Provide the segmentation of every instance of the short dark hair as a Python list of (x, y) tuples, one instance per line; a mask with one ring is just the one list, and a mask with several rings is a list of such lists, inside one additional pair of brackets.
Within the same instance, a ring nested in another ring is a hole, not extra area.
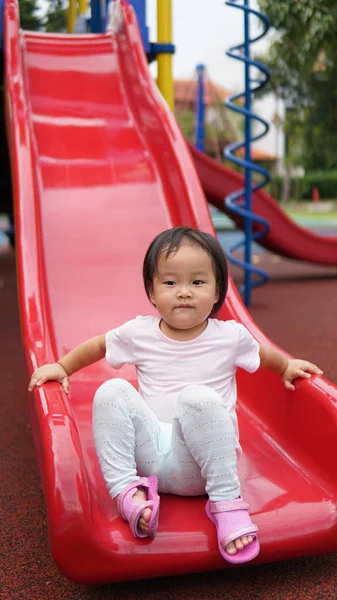
[(209, 316), (214, 317), (223, 305), (227, 293), (228, 285), (228, 273), (226, 257), (220, 244), (215, 237), (207, 233), (189, 227), (181, 226), (166, 230), (157, 235), (151, 243), (145, 255), (143, 266), (143, 278), (145, 290), (149, 300), (153, 285), (153, 281), (157, 271), (158, 261), (163, 254), (165, 258), (177, 251), (185, 241), (202, 248), (211, 258), (219, 298)]

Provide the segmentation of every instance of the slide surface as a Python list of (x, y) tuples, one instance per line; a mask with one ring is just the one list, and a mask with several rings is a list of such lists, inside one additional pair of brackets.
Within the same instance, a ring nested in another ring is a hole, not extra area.
[[(5, 10), (7, 116), (15, 195), (19, 294), (23, 339), (29, 373), (38, 365), (53, 361), (85, 339), (115, 327), (138, 314), (153, 313), (142, 287), (141, 267), (144, 252), (154, 235), (166, 228), (184, 223), (213, 233), (209, 210), (184, 139), (149, 75), (133, 10), (122, 2), (113, 34), (75, 36), (20, 33), (16, 0), (7, 0)], [(48, 514), (51, 552), (60, 570), (69, 578), (82, 583), (117, 581), (223, 568), (227, 566), (219, 554), (214, 526), (204, 514), (205, 498), (162, 497), (159, 531), (155, 540), (135, 540), (125, 522), (118, 515), (105, 486), (96, 458), (91, 427), (91, 409), (94, 392), (104, 380), (118, 375), (135, 384), (135, 370), (127, 365), (116, 373), (102, 361), (72, 376), (70, 396), (66, 396), (57, 382), (48, 383), (30, 395), (31, 419)], [(279, 378), (261, 370), (253, 375), (238, 373), (238, 410), (243, 451), (239, 464), (242, 493), (260, 530), (261, 552), (256, 563), (337, 551), (336, 471), (337, 441), (336, 388), (322, 377), (300, 382), (295, 393), (286, 392)], [(267, 341), (244, 308), (232, 283), (220, 318), (233, 318), (244, 323), (260, 342)]]
[[(295, 223), (282, 209), (279, 205), (265, 190), (261, 189), (253, 193), (252, 209), (255, 214), (267, 220), (270, 226), (270, 232), (259, 240), (259, 244), (277, 254), (287, 257), (319, 264), (337, 266), (337, 236), (325, 236), (319, 235)], [(244, 227), (242, 218), (233, 214), (224, 204), (224, 200), (227, 195), (244, 187), (244, 180), (242, 175), (226, 166), (219, 163), (190, 145), (190, 149), (193, 157), (195, 166), (205, 194), (209, 202), (230, 217), (240, 229)]]

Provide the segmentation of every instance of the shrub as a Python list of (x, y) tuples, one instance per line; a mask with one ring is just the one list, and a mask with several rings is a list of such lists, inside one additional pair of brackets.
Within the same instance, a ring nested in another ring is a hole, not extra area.
[[(290, 184), (290, 191), (289, 198), (296, 201), (307, 201), (312, 199), (313, 188), (317, 187), (321, 200), (328, 199), (328, 200), (337, 199), (337, 171), (312, 171), (301, 177), (292, 177)], [(269, 193), (278, 201), (282, 199), (283, 177), (277, 176), (273, 176), (270, 182), (266, 188)]]

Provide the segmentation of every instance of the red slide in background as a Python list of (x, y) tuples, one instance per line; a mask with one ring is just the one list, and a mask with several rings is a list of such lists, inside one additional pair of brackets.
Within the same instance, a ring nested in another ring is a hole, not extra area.
[[(213, 233), (209, 211), (185, 141), (149, 74), (133, 9), (121, 2), (113, 34), (76, 36), (36, 34), (19, 31), (17, 1), (7, 0), (5, 9), (6, 92), (8, 128), (15, 193), (19, 293), (23, 338), (29, 372), (42, 363), (52, 362), (81, 341), (115, 327), (138, 314), (153, 313), (142, 287), (141, 266), (145, 249), (158, 231), (183, 223)], [(218, 553), (215, 529), (204, 513), (205, 499), (163, 496), (158, 535), (155, 540), (134, 540), (127, 524), (119, 516), (104, 484), (96, 457), (91, 428), (91, 409), (94, 392), (105, 379), (118, 375), (135, 384), (135, 370), (128, 365), (115, 373), (102, 361), (73, 375), (70, 395), (66, 397), (58, 383), (48, 383), (30, 395), (31, 419), (48, 514), (51, 552), (61, 572), (77, 582), (109, 582), (222, 568), (227, 566)], [(337, 388), (319, 376), (299, 383), (295, 393), (286, 392), (279, 378), (262, 370), (253, 375), (238, 373), (238, 407), (243, 453), (239, 465), (243, 491), (259, 530), (262, 551), (256, 563), (330, 552), (337, 550), (336, 472), (337, 436)], [(233, 318), (244, 323), (260, 342), (268, 341), (249, 316), (231, 282), (222, 319)]]
[[(275, 200), (265, 191), (261, 189), (253, 194), (252, 211), (257, 215), (267, 220), (270, 226), (270, 232), (259, 240), (259, 244), (277, 254), (294, 259), (306, 261), (323, 265), (337, 265), (337, 236), (322, 236), (298, 225), (286, 214)], [(235, 216), (224, 204), (224, 200), (227, 195), (244, 187), (244, 180), (241, 174), (214, 160), (190, 145), (190, 149), (193, 157), (195, 166), (205, 194), (208, 201), (231, 218), (239, 228), (244, 229), (243, 219), (239, 216)], [(256, 225), (257, 231), (260, 226)]]

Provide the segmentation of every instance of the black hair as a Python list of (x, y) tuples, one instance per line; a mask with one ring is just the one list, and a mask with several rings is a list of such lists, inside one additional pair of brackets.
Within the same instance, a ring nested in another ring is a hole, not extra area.
[(211, 258), (219, 299), (214, 305), (212, 311), (209, 316), (214, 317), (223, 305), (227, 293), (228, 285), (228, 274), (226, 257), (222, 248), (216, 238), (209, 234), (189, 227), (181, 226), (166, 230), (157, 235), (151, 243), (146, 253), (143, 264), (143, 278), (146, 294), (150, 301), (150, 296), (153, 286), (153, 281), (157, 271), (158, 261), (161, 256), (167, 257), (178, 250), (185, 241), (202, 248)]

